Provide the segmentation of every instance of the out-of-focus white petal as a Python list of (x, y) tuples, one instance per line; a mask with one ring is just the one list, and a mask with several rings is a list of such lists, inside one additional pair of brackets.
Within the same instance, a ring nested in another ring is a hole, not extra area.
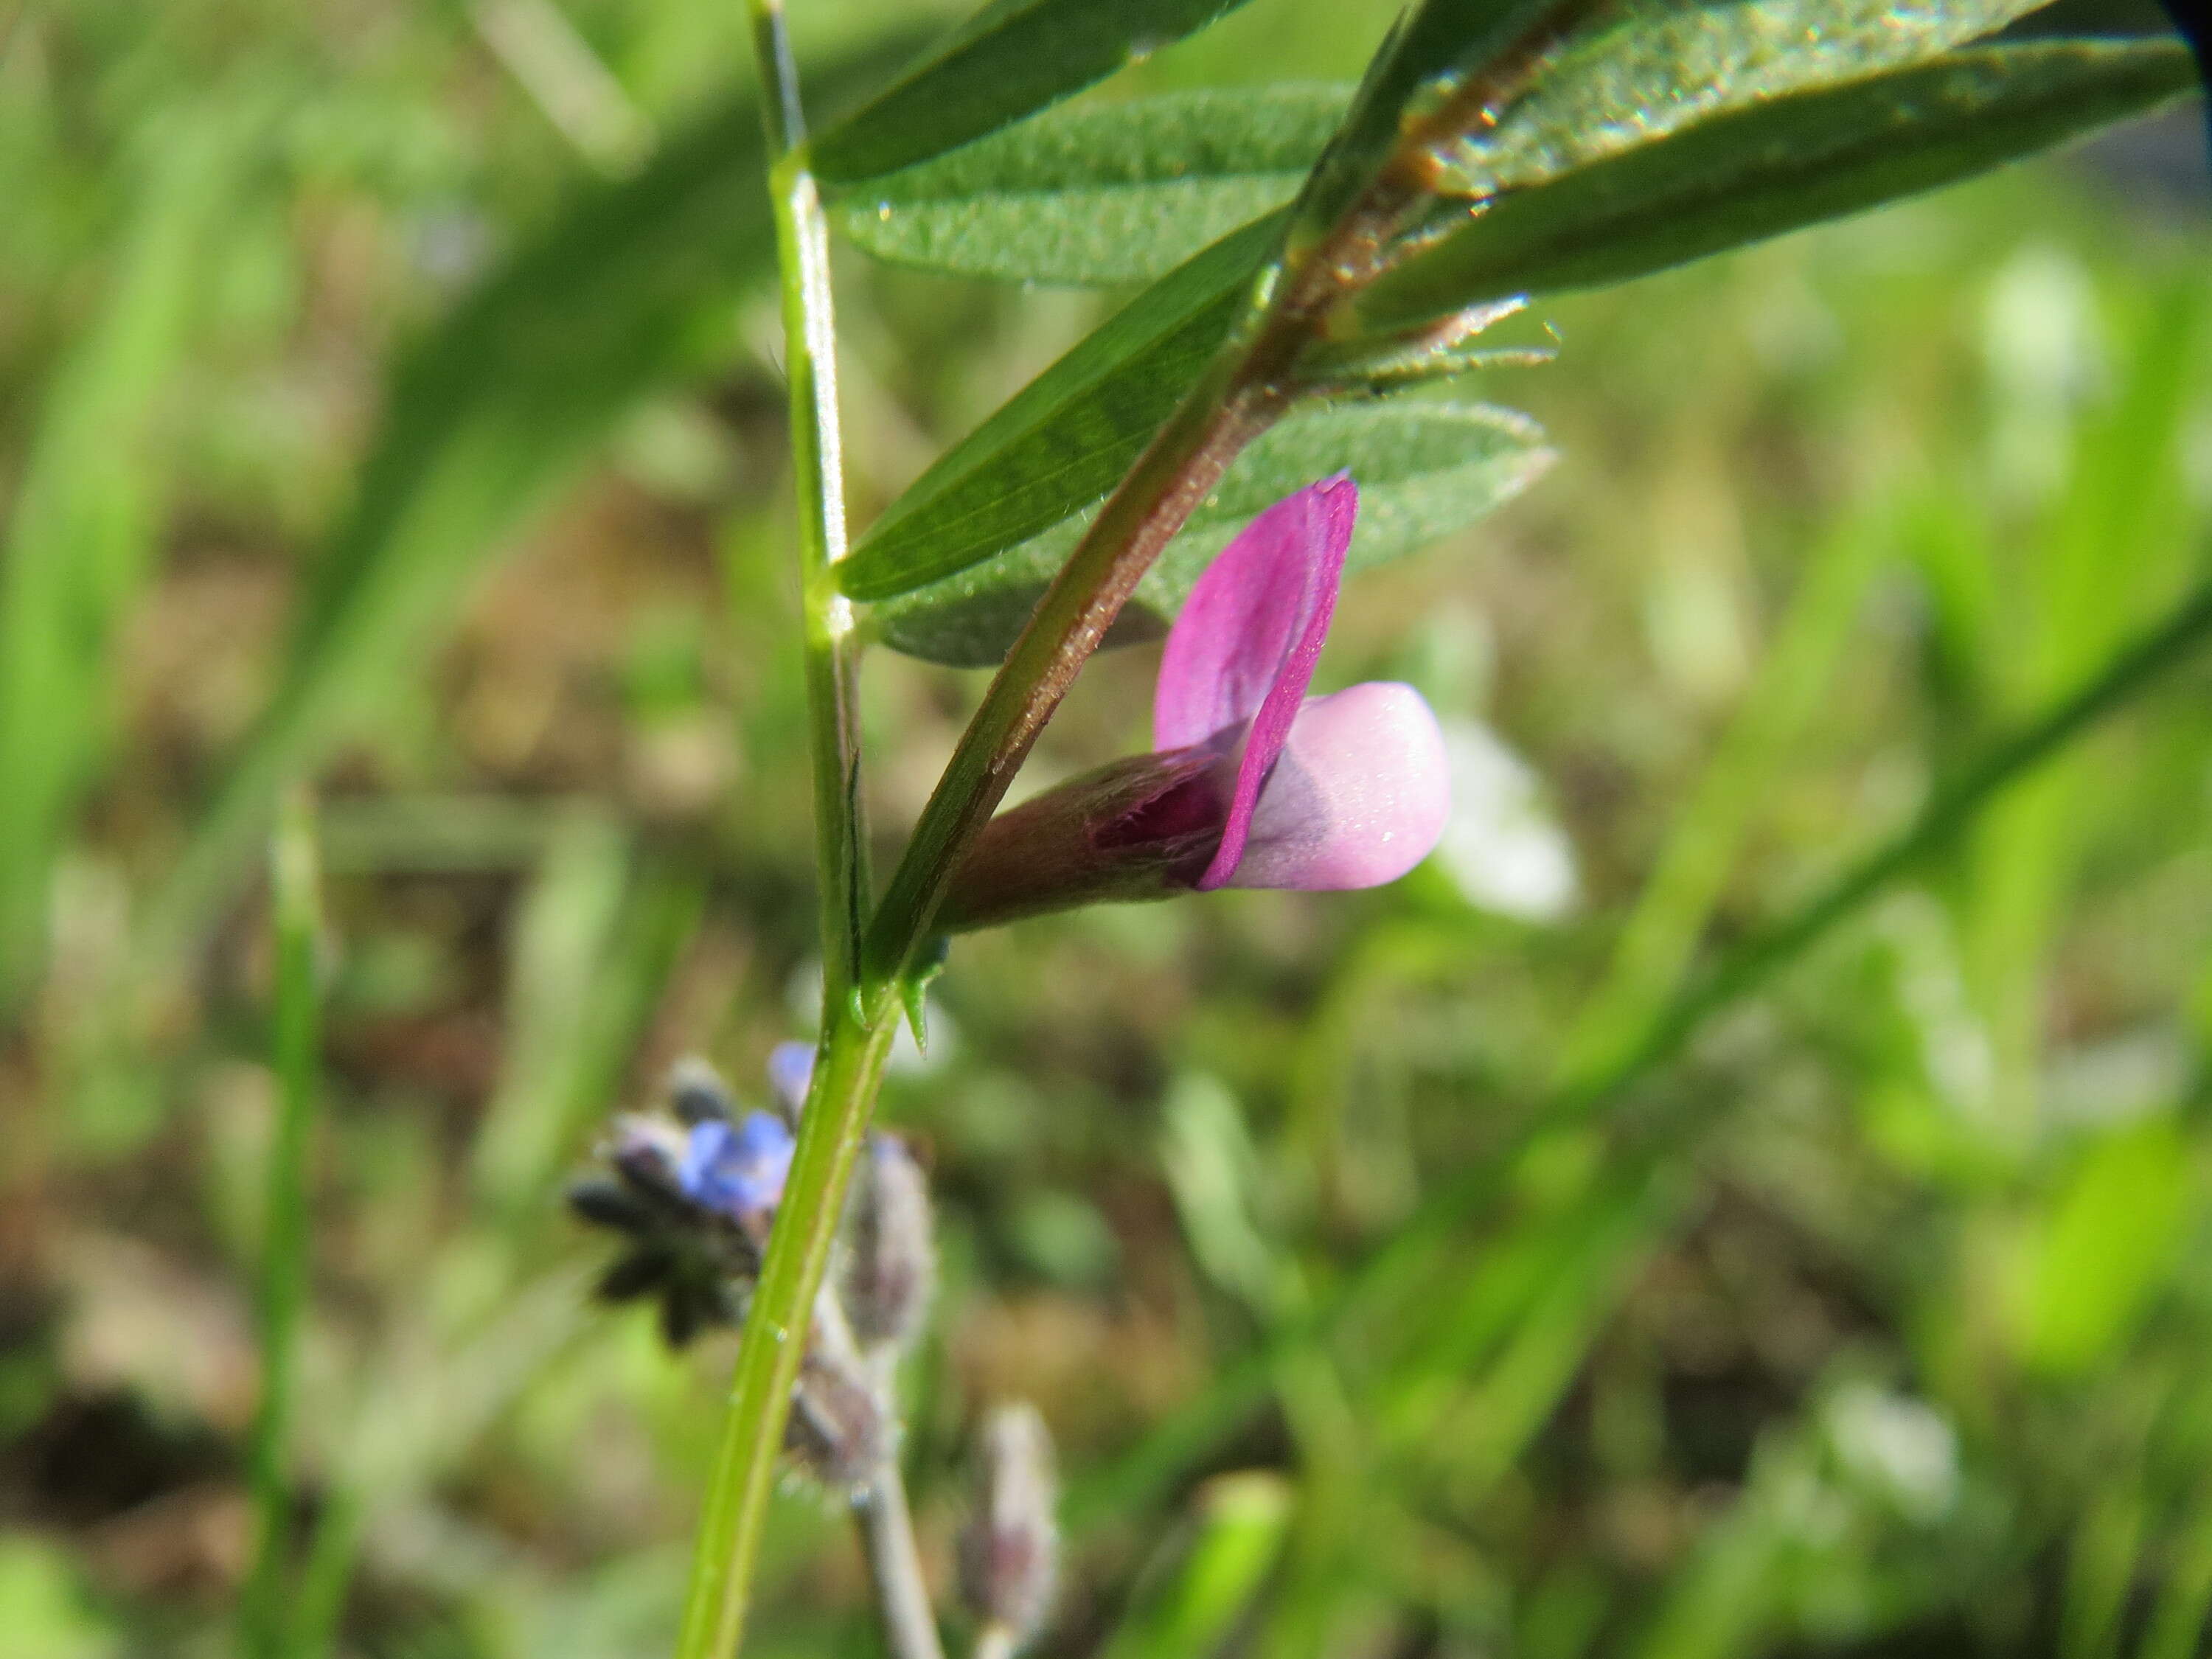
[(1437, 848), (1438, 861), (1471, 904), (1527, 922), (1554, 921), (1571, 909), (1578, 895), (1578, 883), (1572, 847), (1543, 805), (1538, 778), (1529, 767), (1481, 723), (1457, 719), (1443, 726), (1441, 739), (1450, 776), (1451, 809)]

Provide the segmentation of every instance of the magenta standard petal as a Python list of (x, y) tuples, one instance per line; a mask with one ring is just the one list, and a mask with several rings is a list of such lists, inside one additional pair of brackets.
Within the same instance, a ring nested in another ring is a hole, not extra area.
[(1287, 672), (1302, 671), (1308, 678), (1328, 624), (1357, 508), (1357, 489), (1348, 475), (1341, 474), (1290, 495), (1261, 512), (1217, 556), (1194, 586), (1166, 641), (1156, 689), (1154, 747), (1164, 751), (1204, 743), (1216, 733), (1253, 720)]
[(1161, 750), (1186, 748), (1246, 726), (1221, 842), (1196, 885), (1202, 890), (1224, 885), (1236, 869), (1261, 789), (1302, 703), (1330, 623), (1357, 510), (1358, 489), (1348, 474), (1340, 474), (1289, 495), (1262, 512), (1224, 550), (1198, 581), (1167, 639), (1156, 692), (1155, 743)]
[(1401, 684), (1369, 683), (1304, 703), (1250, 820), (1247, 847), (1227, 885), (1328, 891), (1380, 885), (1406, 874), (1432, 849), (1444, 831), (1449, 807), (1449, 769), (1443, 738), (1434, 714), (1417, 691)]

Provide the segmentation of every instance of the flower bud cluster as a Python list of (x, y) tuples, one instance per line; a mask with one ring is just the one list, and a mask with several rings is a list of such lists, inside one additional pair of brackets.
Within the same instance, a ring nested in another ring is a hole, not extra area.
[[(599, 1152), (606, 1170), (571, 1188), (569, 1205), (583, 1220), (623, 1235), (625, 1247), (599, 1282), (607, 1301), (654, 1300), (666, 1340), (680, 1346), (708, 1328), (737, 1326), (756, 1282), (793, 1160), (794, 1129), (807, 1092), (811, 1056), (800, 1044), (784, 1044), (769, 1060), (772, 1110), (744, 1110), (714, 1068), (696, 1059), (679, 1062), (665, 1083), (666, 1114), (620, 1116)], [(830, 1488), (863, 1504), (896, 1455), (899, 1426), (891, 1392), (894, 1370), (924, 1328), (937, 1279), (933, 1214), (926, 1173), (906, 1139), (883, 1130), (871, 1134), (843, 1219), (830, 1278), (818, 1301), (794, 1389), (784, 1444), (793, 1457)], [(977, 1441), (977, 1500), (959, 1545), (960, 1587), (995, 1651), (1007, 1654), (1034, 1637), (1048, 1609), (1059, 1554), (1049, 1436), (1032, 1407), (1004, 1406), (988, 1417)]]
[[(580, 1182), (569, 1191), (570, 1207), (584, 1220), (624, 1235), (625, 1248), (599, 1279), (599, 1293), (608, 1301), (654, 1300), (665, 1339), (680, 1347), (706, 1328), (738, 1325), (757, 1276), (794, 1153), (793, 1128), (805, 1098), (811, 1057), (802, 1045), (784, 1044), (770, 1060), (771, 1091), (778, 1110), (744, 1109), (714, 1069), (696, 1058), (678, 1062), (665, 1085), (668, 1114), (618, 1117), (599, 1153), (608, 1172)], [(937, 1271), (927, 1179), (906, 1144), (895, 1134), (876, 1133), (845, 1218), (836, 1273), (818, 1308), (795, 1390), (787, 1443), (804, 1464), (838, 1488), (859, 1488), (896, 1433), (889, 1404), (890, 1370), (922, 1328)]]

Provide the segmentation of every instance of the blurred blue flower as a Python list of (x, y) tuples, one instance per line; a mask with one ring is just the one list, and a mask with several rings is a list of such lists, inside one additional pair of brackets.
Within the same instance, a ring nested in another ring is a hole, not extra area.
[(676, 1174), (683, 1192), (693, 1202), (739, 1221), (771, 1213), (781, 1198), (792, 1159), (794, 1140), (782, 1121), (766, 1111), (754, 1110), (736, 1122), (715, 1118), (692, 1124)]

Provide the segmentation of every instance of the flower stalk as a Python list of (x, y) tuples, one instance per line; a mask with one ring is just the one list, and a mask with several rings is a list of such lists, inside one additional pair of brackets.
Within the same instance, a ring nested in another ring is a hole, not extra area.
[[(791, 149), (773, 163), (770, 178), (784, 284), (783, 316), (798, 517), (805, 662), (819, 878), (819, 903), (825, 1004), (842, 1000), (854, 982), (865, 908), (870, 897), (858, 696), (859, 644), (851, 602), (836, 589), (833, 568), (848, 552), (827, 232), (817, 190), (801, 149)], [(779, 61), (789, 70), (787, 46)], [(795, 106), (783, 118), (797, 122)], [(780, 7), (764, 7), (780, 19)]]

